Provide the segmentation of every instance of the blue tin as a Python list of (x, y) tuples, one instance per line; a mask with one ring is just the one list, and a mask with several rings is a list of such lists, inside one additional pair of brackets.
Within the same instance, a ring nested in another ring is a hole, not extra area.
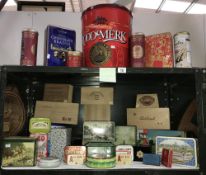
[(68, 29), (55, 26), (48, 26), (47, 29), (46, 48), (46, 65), (49, 66), (65, 66), (66, 62), (66, 58), (67, 52), (71, 50), (74, 51), (76, 46), (76, 32), (73, 30)]
[(151, 165), (160, 166), (161, 158), (161, 156), (157, 154), (144, 154), (143, 157), (143, 164)]

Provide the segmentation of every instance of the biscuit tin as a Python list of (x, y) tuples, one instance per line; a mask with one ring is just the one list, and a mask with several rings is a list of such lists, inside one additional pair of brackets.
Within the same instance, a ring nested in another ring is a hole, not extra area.
[(66, 28), (55, 26), (51, 26), (50, 24), (47, 28), (46, 35), (46, 65), (51, 66), (65, 66), (66, 62), (66, 56), (67, 52), (71, 50), (75, 50), (76, 44), (76, 32), (73, 30), (71, 30)]
[(192, 138), (185, 138), (171, 137), (167, 137), (160, 136), (156, 137), (156, 154), (160, 154), (161, 155), (164, 148), (173, 150), (173, 157), (172, 162), (177, 165), (193, 167), (197, 167), (197, 155), (196, 140)]

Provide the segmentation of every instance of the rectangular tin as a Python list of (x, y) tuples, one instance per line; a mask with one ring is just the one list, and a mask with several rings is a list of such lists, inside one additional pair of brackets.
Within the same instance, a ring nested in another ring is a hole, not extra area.
[(136, 126), (116, 126), (115, 129), (115, 145), (134, 145), (132, 146), (136, 145)]
[(109, 142), (114, 143), (115, 139), (115, 124), (114, 122), (106, 121), (85, 121), (83, 127), (83, 145), (90, 142)]
[(48, 155), (48, 135), (46, 134), (30, 134), (30, 137), (37, 139), (37, 149), (38, 147), (37, 152), (37, 160), (39, 160), (44, 157), (47, 157)]
[(172, 149), (168, 149), (164, 148), (162, 150), (162, 156), (161, 161), (163, 165), (170, 168), (171, 167), (172, 167), (173, 154), (173, 150)]
[(66, 55), (68, 51), (73, 50), (73, 52), (76, 48), (76, 32), (73, 30), (68, 29), (66, 28), (54, 26), (49, 25), (47, 28), (46, 35), (46, 65), (49, 66), (65, 66), (66, 62)]
[(68, 164), (69, 165), (80, 165), (84, 164), (84, 163), (86, 160), (86, 147), (84, 146), (66, 146), (64, 149), (64, 162)]
[(197, 167), (197, 155), (196, 140), (192, 138), (187, 138), (171, 137), (167, 137), (160, 136), (156, 137), (156, 154), (162, 154), (162, 149), (164, 148), (173, 150), (173, 157), (172, 162), (177, 165), (193, 167)]
[(8, 137), (3, 139), (3, 143), (2, 148), (3, 148), (2, 155), (2, 167), (28, 167), (35, 166), (36, 164), (36, 150), (37, 152), (36, 143), (36, 139), (27, 137)]

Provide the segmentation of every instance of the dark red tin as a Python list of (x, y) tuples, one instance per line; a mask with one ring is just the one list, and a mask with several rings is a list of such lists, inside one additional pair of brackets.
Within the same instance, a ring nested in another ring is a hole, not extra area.
[(23, 31), (22, 32), (21, 52), (21, 56), (20, 65), (27, 66), (35, 66), (36, 64), (37, 50), (38, 36), (38, 32), (32, 29), (27, 29)]
[(128, 46), (129, 46), (128, 42), (131, 32), (131, 20), (132, 16), (130, 11), (126, 8), (118, 5), (112, 4), (100, 4), (102, 5), (97, 5), (89, 8), (83, 12), (82, 17), (82, 23), (83, 29), (82, 27), (83, 39), (83, 48), (85, 63), (86, 66), (91, 67), (127, 67), (129, 63), (128, 58)]
[(133, 35), (132, 34), (130, 41), (130, 63), (131, 67), (143, 67), (145, 66), (145, 62), (144, 58), (145, 54), (145, 35), (142, 33), (137, 33)]

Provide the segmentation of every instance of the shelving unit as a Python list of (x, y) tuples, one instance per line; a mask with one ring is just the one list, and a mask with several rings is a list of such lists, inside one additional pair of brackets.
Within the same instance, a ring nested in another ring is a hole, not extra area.
[[(36, 99), (37, 100), (42, 100), (43, 94), (43, 88), (45, 83), (68, 83), (74, 86), (73, 102), (80, 103), (80, 91), (82, 86), (91, 86), (114, 87), (114, 104), (111, 109), (111, 116), (116, 125), (126, 125), (126, 108), (135, 108), (136, 96), (139, 93), (157, 93), (159, 98), (160, 107), (170, 107), (171, 129), (176, 130), (185, 111), (192, 100), (195, 99), (197, 104), (197, 114), (194, 118), (194, 123), (198, 128), (198, 134), (189, 133), (190, 137), (198, 138), (200, 156), (198, 157), (200, 168), (176, 167), (170, 168), (150, 166), (146, 166), (139, 162), (134, 162), (132, 166), (126, 167), (117, 167), (110, 169), (91, 169), (84, 166), (75, 166), (75, 167), (62, 164), (59, 168), (53, 169), (41, 169), (37, 167), (25, 168), (1, 168), (1, 174), (22, 174), (20, 175), (33, 174), (43, 175), (49, 174), (54, 175), (65, 174), (77, 175), (75, 174), (94, 175), (104, 174), (107, 175), (113, 174), (124, 175), (128, 174), (163, 175), (172, 175), (176, 174), (189, 175), (204, 175), (206, 172), (206, 168), (204, 168), (204, 163), (206, 142), (205, 137), (206, 133), (204, 115), (206, 111), (204, 107), (206, 104), (205, 99), (206, 93), (206, 71), (203, 69), (198, 69), (194, 68), (190, 69), (184, 68), (135, 68), (127, 68), (125, 73), (118, 73), (118, 68), (116, 69), (117, 73), (117, 79), (116, 83), (99, 82), (99, 68), (81, 68), (51, 67), (39, 66), (33, 67), (9, 66), (2, 66), (0, 75), (1, 79), (0, 110), (0, 135), (3, 139), (2, 131), (3, 115), (3, 100), (4, 98), (3, 91), (7, 85), (13, 84), (18, 87), (27, 112), (27, 120), (23, 130), (19, 135), (28, 135), (28, 121), (31, 116), (32, 118)], [(72, 144), (74, 145), (81, 144), (83, 117), (83, 109), (81, 105), (80, 106), (78, 125), (68, 126), (72, 128)], [(0, 151), (0, 156), (2, 153), (2, 148)], [(3, 143), (1, 138), (0, 143)]]

